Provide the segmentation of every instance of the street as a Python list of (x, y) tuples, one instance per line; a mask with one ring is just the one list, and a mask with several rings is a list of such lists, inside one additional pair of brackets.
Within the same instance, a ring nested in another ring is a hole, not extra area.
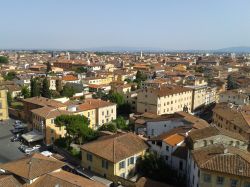
[(0, 156), (0, 163), (4, 163), (7, 162), (24, 157), (26, 155), (17, 148), (20, 146), (20, 142), (11, 142), (10, 139), (14, 136), (10, 130), (13, 129), (13, 125), (12, 124), (16, 121), (12, 119), (9, 120), (4, 122), (0, 122), (0, 149), (1, 147)]

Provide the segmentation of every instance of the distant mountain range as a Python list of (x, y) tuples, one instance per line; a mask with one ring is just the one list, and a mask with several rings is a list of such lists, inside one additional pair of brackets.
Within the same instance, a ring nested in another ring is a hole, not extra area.
[(192, 49), (184, 50), (166, 49), (162, 48), (142, 47), (124, 47), (114, 46), (112, 47), (99, 47), (93, 48), (73, 49), (8, 49), (6, 50), (23, 51), (70, 51), (78, 52), (82, 51), (101, 52), (115, 52), (113, 53), (124, 52), (135, 53), (135, 52), (139, 53), (142, 51), (143, 53), (148, 52), (152, 52), (152, 53), (156, 52), (163, 53), (161, 52), (178, 53), (225, 53), (250, 53), (250, 47), (246, 46), (236, 47), (231, 47), (218, 49), (210, 50), (200, 50)]
[(249, 53), (250, 51), (250, 47), (246, 46), (241, 46), (243, 47), (234, 47), (224, 48), (215, 50), (213, 51), (220, 52), (224, 52), (239, 53)]
[(141, 52), (139, 51), (146, 52), (184, 52), (189, 53), (187, 52), (194, 53), (207, 53), (205, 52), (212, 53), (250, 53), (250, 47), (246, 46), (243, 46), (239, 47), (231, 47), (218, 49), (212, 50), (197, 50), (193, 49), (187, 50), (181, 50), (167, 49), (159, 48), (141, 47), (143, 48), (135, 47), (105, 47), (91, 48), (85, 50), (89, 51), (93, 51), (108, 52)]

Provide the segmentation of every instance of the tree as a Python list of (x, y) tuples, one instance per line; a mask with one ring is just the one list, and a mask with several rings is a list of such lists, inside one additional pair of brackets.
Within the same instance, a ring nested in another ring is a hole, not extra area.
[[(167, 165), (162, 157), (158, 157), (156, 153), (152, 152), (149, 152), (144, 155), (142, 159), (139, 160), (137, 166), (138, 172), (144, 176), (148, 177), (155, 180), (165, 182), (172, 184), (175, 184), (183, 182), (183, 181), (177, 179), (177, 173), (173, 170)], [(179, 184), (178, 186), (184, 186)]]
[(138, 82), (145, 81), (147, 78), (147, 76), (139, 70), (140, 71), (137, 71), (136, 75), (136, 79)]
[(117, 128), (115, 124), (111, 123), (107, 124), (105, 124), (101, 126), (98, 130), (99, 131), (108, 131), (113, 133), (117, 132)]
[(124, 99), (123, 95), (122, 95), (119, 93), (111, 93), (109, 98), (111, 102), (116, 103), (117, 103), (118, 107), (122, 105), (124, 103)]
[(8, 106), (11, 106), (11, 104), (13, 100), (10, 92), (8, 90), (7, 95), (7, 100)]
[(49, 87), (49, 83), (47, 77), (43, 79), (42, 90), (41, 91), (41, 95), (46, 98), (51, 98), (51, 93)]
[(4, 77), (5, 80), (10, 80), (10, 81), (14, 79), (15, 77), (16, 79), (16, 72), (12, 71), (10, 72), (8, 72)]
[(128, 78), (127, 78), (123, 81), (126, 81), (128, 83), (132, 83), (132, 80)]
[(56, 82), (56, 91), (60, 93), (61, 93), (62, 89), (63, 89), (62, 85), (62, 81), (59, 79), (57, 79)]
[(86, 73), (87, 72), (87, 68), (82, 66), (83, 67), (79, 67), (74, 71), (77, 73)]
[(40, 95), (40, 84), (39, 84), (37, 79), (36, 78), (32, 78), (30, 82), (30, 88), (31, 86), (30, 93), (31, 97), (41, 96)]
[(52, 71), (51, 63), (48, 61), (46, 65), (47, 66), (46, 71), (48, 73)]
[(234, 89), (238, 89), (239, 87), (239, 86), (235, 80), (232, 76), (233, 75), (228, 75), (227, 80), (227, 89), (229, 90)]
[(63, 89), (61, 95), (69, 98), (70, 98), (71, 96), (72, 98), (75, 93), (75, 91), (73, 87), (67, 84), (63, 86)]
[(30, 92), (28, 87), (27, 86), (23, 86), (21, 90), (21, 94), (24, 98), (25, 99), (30, 97)]
[(8, 58), (4, 56), (0, 56), (0, 64), (7, 64), (9, 62)]
[(67, 135), (71, 137), (73, 141), (77, 142), (81, 144), (82, 142), (87, 141), (94, 139), (98, 137), (98, 134), (90, 128), (88, 127), (89, 123), (89, 119), (84, 116), (80, 115), (63, 115), (56, 117), (55, 122), (55, 124), (58, 126), (65, 126), (66, 128)]
[(122, 116), (118, 116), (116, 120), (113, 121), (116, 123), (116, 127), (119, 129), (126, 130), (128, 129), (128, 125), (127, 127), (126, 122), (125, 120)]
[(123, 103), (123, 104), (118, 106), (118, 114), (130, 114), (131, 112), (131, 105), (128, 103)]

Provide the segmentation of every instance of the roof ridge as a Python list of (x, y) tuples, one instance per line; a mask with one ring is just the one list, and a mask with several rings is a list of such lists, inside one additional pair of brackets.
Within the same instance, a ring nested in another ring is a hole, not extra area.
[[(58, 171), (60, 172), (52, 172), (45, 174), (51, 176), (51, 177), (55, 177), (56, 178), (64, 181), (68, 183), (76, 185), (77, 187), (81, 187), (82, 186), (75, 183), (72, 183), (68, 181), (63, 177), (61, 178), (52, 174), (55, 173), (53, 174), (57, 173), (62, 172), (62, 171)], [(63, 173), (64, 172), (67, 172), (65, 171), (63, 169)], [(72, 173), (68, 172), (66, 173), (70, 173), (70, 174)], [(77, 174), (77, 176), (78, 176), (78, 175)], [(75, 181), (75, 180), (74, 179), (74, 181)]]

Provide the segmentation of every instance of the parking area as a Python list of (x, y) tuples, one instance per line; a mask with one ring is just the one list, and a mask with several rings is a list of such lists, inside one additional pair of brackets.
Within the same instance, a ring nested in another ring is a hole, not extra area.
[(0, 163), (4, 163), (9, 161), (24, 157), (26, 155), (17, 148), (19, 148), (21, 143), (19, 141), (15, 142), (11, 142), (11, 138), (14, 136), (11, 131), (13, 128), (13, 123), (16, 121), (12, 119), (10, 119), (10, 120), (2, 122), (0, 122), (0, 149), (1, 147), (0, 156)]

